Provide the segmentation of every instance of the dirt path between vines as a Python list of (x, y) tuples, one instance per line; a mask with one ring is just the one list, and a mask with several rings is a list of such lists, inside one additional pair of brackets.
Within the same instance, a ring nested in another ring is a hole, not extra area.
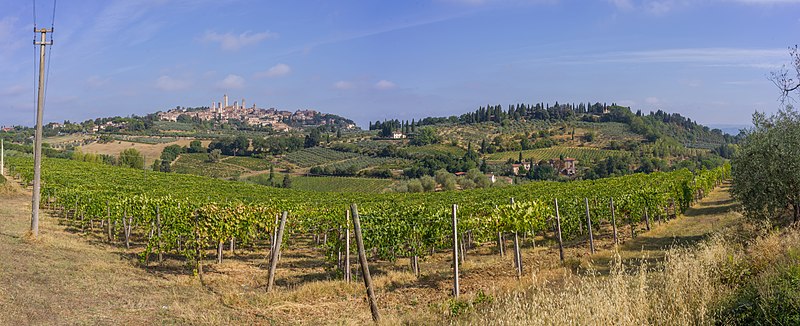
[[(371, 322), (362, 283), (344, 283), (309, 237), (298, 236), (288, 243), (276, 275), (276, 293), (265, 293), (266, 274), (265, 247), (239, 250), (232, 257), (227, 252), (223, 264), (215, 264), (210, 250), (206, 261), (205, 288), (186, 270), (184, 261), (172, 257), (162, 266), (152, 263), (145, 267), (136, 262), (135, 255), (141, 251), (141, 246), (129, 251), (120, 246), (105, 244), (100, 234), (81, 234), (59, 219), (43, 214), (39, 240), (32, 241), (25, 236), (30, 220), (30, 192), (17, 188), (13, 193), (0, 195), (0, 324), (99, 324), (103, 325), (192, 324), (334, 324), (357, 325)], [(537, 247), (533, 248), (529, 238), (524, 244), (523, 253), (524, 277), (518, 281), (511, 260), (511, 241), (507, 246), (508, 254), (500, 258), (495, 245), (489, 244), (468, 251), (461, 273), (461, 301), (473, 303), (483, 295), (496, 297), (537, 280), (558, 278), (571, 270), (591, 267), (602, 271), (614, 253), (609, 224), (604, 223), (596, 236), (597, 254), (589, 255), (587, 242), (577, 239), (565, 251), (567, 262), (564, 269), (558, 260), (558, 250), (551, 239), (537, 238)], [(370, 262), (380, 309), (386, 324), (429, 324), (447, 322), (455, 306), (451, 296), (450, 252), (439, 252), (421, 262), (422, 275), (418, 278), (408, 272), (408, 260)], [(673, 245), (691, 245), (722, 229), (734, 229), (741, 224), (741, 215), (735, 212), (736, 204), (730, 197), (727, 186), (722, 186), (679, 218), (662, 223), (654, 222), (651, 231), (645, 232), (640, 224), (637, 239), (631, 239), (629, 226), (620, 227), (619, 256), (632, 263), (644, 257), (656, 261), (662, 257), (666, 248)]]

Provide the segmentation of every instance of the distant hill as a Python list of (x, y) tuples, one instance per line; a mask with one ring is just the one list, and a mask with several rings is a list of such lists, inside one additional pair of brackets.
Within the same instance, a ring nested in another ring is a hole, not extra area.
[(598, 103), (561, 104), (557, 102), (552, 105), (548, 103), (524, 104), (513, 104), (506, 107), (499, 105), (482, 106), (475, 110), (458, 116), (442, 117), (429, 117), (418, 120), (406, 121), (394, 120), (369, 122), (369, 130), (380, 130), (382, 134), (387, 136), (397, 130), (408, 134), (420, 126), (447, 124), (456, 124), (467, 125), (491, 122), (505, 124), (510, 121), (545, 122), (570, 122), (579, 121), (593, 123), (615, 122), (627, 125), (629, 131), (644, 137), (645, 142), (653, 142), (662, 138), (669, 138), (688, 147), (706, 148), (710, 149), (720, 145), (736, 142), (734, 135), (738, 135), (738, 130), (728, 133), (702, 125), (677, 113), (670, 113), (659, 110), (654, 112), (644, 113), (639, 110), (634, 113), (631, 108), (613, 104), (609, 105)]
[(709, 124), (709, 127), (715, 129), (720, 129), (723, 133), (735, 136), (739, 134), (741, 130), (745, 129), (752, 128), (752, 124)]

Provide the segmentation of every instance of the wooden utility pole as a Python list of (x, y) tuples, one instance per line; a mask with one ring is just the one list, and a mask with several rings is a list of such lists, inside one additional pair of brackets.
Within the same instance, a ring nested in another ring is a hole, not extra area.
[(42, 39), (37, 43), (34, 39), (34, 44), (40, 46), (40, 57), (39, 68), (38, 91), (37, 110), (36, 121), (35, 141), (34, 160), (34, 176), (33, 183), (32, 206), (31, 228), (30, 233), (33, 238), (38, 237), (39, 219), (39, 208), (41, 196), (40, 192), (41, 186), (41, 169), (42, 135), (42, 125), (44, 104), (45, 70), (45, 50), (47, 45), (52, 45), (52, 40), (47, 42), (47, 33), (52, 33), (53, 28), (49, 29), (43, 28), (38, 29), (34, 28), (34, 33), (40, 33)]

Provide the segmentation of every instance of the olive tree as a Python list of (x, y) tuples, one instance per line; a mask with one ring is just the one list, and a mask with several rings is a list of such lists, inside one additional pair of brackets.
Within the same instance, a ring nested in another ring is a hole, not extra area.
[(762, 113), (756, 112), (753, 116), (753, 128), (746, 131), (739, 152), (732, 160), (733, 187), (732, 192), (735, 198), (740, 201), (749, 216), (764, 219), (777, 219), (791, 207), (794, 222), (800, 218), (800, 114), (790, 106), (769, 117)]

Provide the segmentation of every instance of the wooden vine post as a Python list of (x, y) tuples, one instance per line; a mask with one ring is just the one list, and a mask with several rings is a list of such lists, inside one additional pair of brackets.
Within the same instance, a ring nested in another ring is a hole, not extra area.
[(651, 230), (649, 214), (648, 215), (648, 211), (646, 205), (644, 209), (644, 213), (646, 224), (646, 230), (649, 231)]
[(128, 218), (127, 213), (126, 211), (123, 215), (123, 225), (125, 240), (126, 249), (130, 249), (130, 243), (131, 227), (131, 223)]
[(158, 248), (158, 258), (159, 264), (163, 262), (162, 230), (161, 226), (160, 213), (160, 206), (156, 205), (156, 224), (158, 240), (157, 242)]
[(560, 217), (557, 198), (554, 199), (555, 206), (556, 218), (557, 238), (559, 246), (559, 250), (560, 258), (562, 265), (564, 262), (564, 254), (561, 228)]
[(345, 282), (351, 282), (350, 251), (350, 226), (349, 226), (351, 218), (350, 215), (350, 210), (346, 210), (346, 217), (345, 242), (345, 255), (344, 274)]
[(106, 201), (107, 215), (107, 224), (108, 232), (107, 239), (110, 244), (112, 241), (112, 230), (111, 217), (110, 210), (109, 201)]
[(615, 214), (615, 210), (613, 198), (612, 196), (610, 199), (611, 216), (612, 220), (612, 225), (614, 244), (618, 244), (618, 238), (616, 221)]
[[(518, 231), (514, 230), (514, 262), (516, 269), (517, 275), (517, 279), (520, 279), (522, 274), (522, 267), (521, 254), (519, 244), (519, 240)], [(510, 202), (513, 206), (514, 202), (514, 198), (511, 198)]]
[(202, 245), (200, 241), (200, 237), (199, 222), (197, 212), (194, 212), (194, 228), (195, 242), (194, 244), (195, 248), (196, 270), (198, 274), (201, 284), (204, 284), (202, 262), (202, 253), (201, 249)]
[(455, 298), (458, 298), (460, 293), (459, 286), (459, 260), (458, 256), (459, 246), (457, 228), (457, 204), (453, 204), (452, 209), (452, 219), (453, 241), (453, 261), (454, 283), (453, 294)]
[(593, 238), (592, 223), (590, 215), (588, 199), (589, 198), (585, 198), (585, 208), (588, 228), (590, 247), (591, 254), (595, 254), (595, 248)]
[(380, 321), (380, 317), (371, 277), (365, 252), (357, 207), (357, 206), (354, 202), (351, 206), (352, 216), (356, 242), (362, 274), (366, 289), (373, 321), (377, 323)]
[(288, 213), (285, 211), (283, 211), (280, 222), (278, 226), (276, 240), (273, 247), (270, 263), (267, 292), (271, 291), (273, 287), (276, 267), (278, 262), (281, 244), (283, 236), (284, 229)]

